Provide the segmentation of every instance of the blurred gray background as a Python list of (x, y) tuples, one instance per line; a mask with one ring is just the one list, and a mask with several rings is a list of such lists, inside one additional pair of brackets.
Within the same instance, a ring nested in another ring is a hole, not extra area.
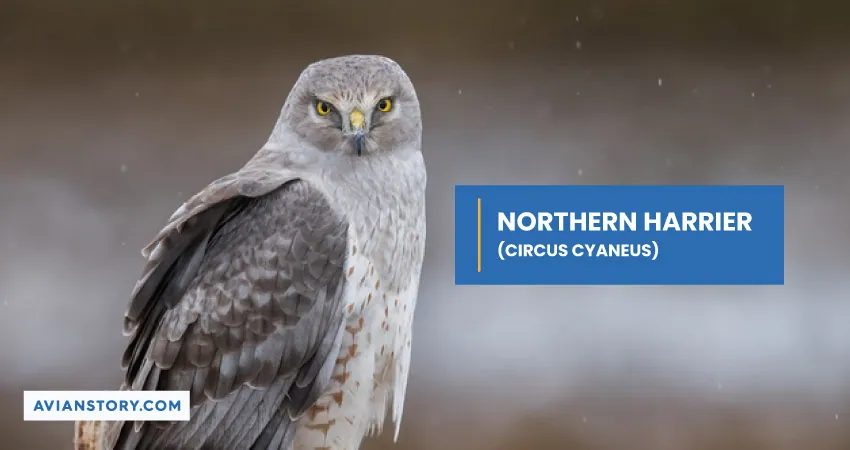
[[(1, 1), (0, 6), (0, 426), (4, 448), (71, 449), (70, 423), (22, 423), (22, 389), (112, 389), (120, 383), (121, 316), (143, 261), (138, 253), (180, 203), (211, 180), (239, 166), (264, 143), (282, 103), (302, 67), (316, 59), (348, 53), (383, 53), (401, 62), (417, 86), (422, 102), (429, 181), (428, 251), (417, 318), (410, 389), (400, 441), (394, 448), (387, 437), (369, 442), (367, 449), (790, 449), (850, 449), (850, 298), (846, 276), (850, 267), (850, 57), (849, 4), (811, 1), (536, 0), (235, 2), (213, 1)], [(457, 183), (779, 183), (787, 185), (786, 287), (454, 287), (452, 186)]]

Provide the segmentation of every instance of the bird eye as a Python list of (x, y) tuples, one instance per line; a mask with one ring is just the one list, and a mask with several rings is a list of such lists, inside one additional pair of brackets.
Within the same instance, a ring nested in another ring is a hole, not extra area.
[(330, 113), (332, 109), (332, 107), (327, 103), (323, 101), (317, 101), (316, 106), (316, 111), (317, 111), (319, 115), (324, 116)]
[(379, 101), (377, 105), (377, 109), (382, 112), (389, 112), (392, 108), (392, 102), (390, 98), (384, 98)]

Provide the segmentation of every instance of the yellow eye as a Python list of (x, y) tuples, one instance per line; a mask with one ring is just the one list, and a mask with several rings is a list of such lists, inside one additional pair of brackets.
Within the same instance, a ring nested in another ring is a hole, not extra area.
[(322, 101), (318, 101), (316, 104), (316, 109), (319, 115), (324, 116), (330, 113), (332, 109), (332, 107), (327, 103)]
[(384, 112), (389, 112), (392, 108), (392, 102), (390, 98), (383, 98), (378, 102), (377, 107), (379, 111)]

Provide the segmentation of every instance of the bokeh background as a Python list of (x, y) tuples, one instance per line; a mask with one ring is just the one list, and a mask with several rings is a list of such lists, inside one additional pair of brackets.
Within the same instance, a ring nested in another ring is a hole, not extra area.
[[(303, 66), (316, 59), (348, 53), (383, 53), (403, 63), (418, 88), (422, 102), (429, 181), (428, 248), (416, 326), (410, 389), (400, 441), (394, 448), (388, 436), (368, 442), (366, 449), (609, 449), (668, 450), (850, 449), (850, 249), (850, 26), (850, 3), (805, 0), (583, 0), (490, 0), (250, 2), (200, 1), (1, 1), (0, 6), (0, 427), (4, 448), (69, 449), (73, 432), (70, 423), (22, 423), (22, 389), (111, 389), (120, 381), (121, 315), (143, 262), (138, 252), (182, 201), (213, 179), (241, 165), (264, 143), (286, 94)], [(786, 287), (454, 287), (452, 189), (455, 183), (781, 183), (787, 185)]]

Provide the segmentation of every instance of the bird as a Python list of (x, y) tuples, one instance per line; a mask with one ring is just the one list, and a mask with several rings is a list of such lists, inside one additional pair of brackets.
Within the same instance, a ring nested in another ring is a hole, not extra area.
[(188, 422), (78, 421), (75, 425), (75, 448), (82, 450), (180, 449), (313, 450), (357, 450), (368, 436), (381, 435), (388, 413), (395, 428), (393, 439), (398, 440), (411, 361), (412, 326), (424, 256), (426, 233), (426, 168), (422, 150), (422, 123), (419, 99), (409, 76), (397, 62), (386, 56), (357, 54), (326, 58), (306, 66), (290, 90), (267, 142), (239, 169), (212, 182), (178, 207), (152, 242), (141, 251), (147, 262), (132, 294), (124, 319), (124, 334), (130, 338), (121, 362), (126, 373), (120, 389), (142, 391), (190, 390), (191, 417)]

